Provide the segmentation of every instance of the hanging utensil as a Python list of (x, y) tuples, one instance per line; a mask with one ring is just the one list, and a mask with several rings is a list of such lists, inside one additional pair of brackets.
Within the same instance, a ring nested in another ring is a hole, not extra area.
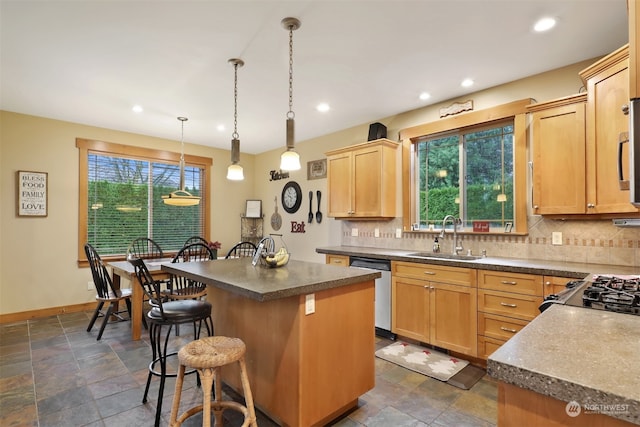
[(312, 206), (313, 192), (311, 191), (309, 191), (309, 205), (310, 203), (308, 218), (308, 223), (312, 223), (313, 222), (314, 214), (313, 216)]
[(316, 194), (317, 196), (317, 206), (316, 219), (317, 223), (321, 223), (322, 219), (322, 214), (320, 210), (321, 198), (321, 192), (319, 189)]
[(275, 212), (272, 214), (271, 219), (271, 224), (272, 228), (276, 231), (280, 229), (282, 224), (282, 218), (278, 211), (278, 207), (277, 202), (278, 198), (276, 195), (275, 200)]

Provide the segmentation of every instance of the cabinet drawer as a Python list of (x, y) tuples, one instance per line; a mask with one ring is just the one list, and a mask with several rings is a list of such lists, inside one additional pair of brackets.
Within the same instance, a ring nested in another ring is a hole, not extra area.
[(506, 273), (495, 271), (479, 270), (478, 275), (478, 284), (479, 288), (496, 290), (506, 292), (510, 292), (529, 295), (543, 296), (543, 277), (538, 275), (523, 274), (517, 273)]
[(338, 266), (342, 266), (347, 267), (349, 266), (349, 257), (344, 255), (340, 255), (328, 254), (326, 256), (326, 264)]
[(528, 321), (480, 312), (478, 314), (478, 334), (496, 339), (505, 340), (509, 339), (529, 323)]
[(478, 356), (479, 357), (485, 360), (503, 344), (507, 341), (505, 341), (479, 335), (477, 338), (477, 342)]
[(533, 320), (539, 313), (539, 306), (542, 302), (542, 297), (538, 297), (515, 294), (489, 290), (482, 290), (481, 288), (478, 292), (478, 310), (487, 313), (502, 315), (513, 317), (525, 320)]
[(404, 277), (420, 279), (435, 282), (437, 282), (476, 287), (476, 270), (467, 268), (453, 267), (429, 264), (414, 263), (408, 262), (394, 261), (392, 264), (392, 275)]

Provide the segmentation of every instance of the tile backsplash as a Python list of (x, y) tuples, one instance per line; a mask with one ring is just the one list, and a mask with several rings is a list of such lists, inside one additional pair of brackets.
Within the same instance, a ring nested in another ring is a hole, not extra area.
[[(513, 235), (484, 235), (469, 233), (458, 234), (466, 255), (469, 249), (476, 255), (481, 254), (484, 249), (488, 256), (561, 261), (632, 266), (640, 268), (640, 228), (626, 228), (614, 226), (611, 220), (552, 220), (537, 216), (529, 216), (529, 234), (525, 236)], [(438, 233), (430, 232), (404, 232), (399, 239), (395, 231), (402, 228), (402, 217), (389, 221), (342, 221), (341, 244), (349, 246), (358, 246), (421, 251), (431, 251), (433, 242)], [(447, 232), (444, 239), (440, 239), (442, 252), (450, 252), (452, 248), (452, 234)], [(552, 245), (552, 232), (562, 232), (562, 245)], [(352, 235), (353, 229), (357, 229), (357, 236)]]

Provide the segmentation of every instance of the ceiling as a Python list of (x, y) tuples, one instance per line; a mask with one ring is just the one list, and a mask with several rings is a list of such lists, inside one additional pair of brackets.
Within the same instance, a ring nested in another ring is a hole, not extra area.
[[(290, 16), (301, 19), (301, 27), (293, 33), (293, 107), (298, 142), (450, 99), (461, 99), (469, 93), (609, 53), (628, 41), (626, 0), (404, 0), (280, 1), (263, 0), (195, 1), (64, 1), (0, 0), (0, 109), (179, 141), (181, 136), (179, 116), (185, 116), (184, 141), (229, 150), (233, 124), (233, 67), (227, 60), (240, 57), (246, 65), (238, 70), (238, 129), (242, 152), (255, 154), (285, 146), (285, 122), (288, 109), (288, 31), (281, 26), (281, 19)], [(533, 34), (533, 21), (544, 16), (555, 16), (559, 24), (547, 33)], [(323, 114), (314, 109), (319, 102), (329, 103), (332, 109)], [(459, 86), (463, 78), (472, 78), (476, 84), (469, 89)], [(432, 95), (426, 102), (417, 97), (424, 90)], [(136, 103), (144, 108), (142, 113), (131, 112)]]

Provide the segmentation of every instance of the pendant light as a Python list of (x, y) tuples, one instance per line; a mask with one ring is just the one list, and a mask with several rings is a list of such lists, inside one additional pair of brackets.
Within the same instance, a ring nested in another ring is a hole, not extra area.
[(189, 119), (185, 117), (176, 117), (181, 123), (181, 143), (180, 168), (180, 190), (175, 191), (167, 195), (163, 195), (162, 198), (165, 204), (175, 206), (188, 206), (199, 205), (200, 201), (200, 197), (191, 195), (190, 193), (185, 190), (184, 169), (185, 164), (184, 159), (184, 122)]
[(237, 73), (238, 67), (242, 67), (244, 63), (241, 59), (233, 58), (228, 60), (234, 67), (234, 130), (232, 135), (231, 148), (231, 165), (228, 166), (227, 179), (237, 181), (244, 180), (243, 167), (237, 163), (239, 162), (240, 151), (239, 144), (240, 146), (239, 136), (237, 129)]
[(298, 19), (290, 17), (286, 17), (281, 22), (282, 26), (289, 31), (289, 110), (286, 116), (286, 144), (287, 150), (281, 154), (281, 158), (280, 169), (286, 171), (300, 170), (300, 155), (294, 150), (294, 121), (295, 115), (292, 108), (293, 100), (293, 31), (298, 29), (302, 23)]

